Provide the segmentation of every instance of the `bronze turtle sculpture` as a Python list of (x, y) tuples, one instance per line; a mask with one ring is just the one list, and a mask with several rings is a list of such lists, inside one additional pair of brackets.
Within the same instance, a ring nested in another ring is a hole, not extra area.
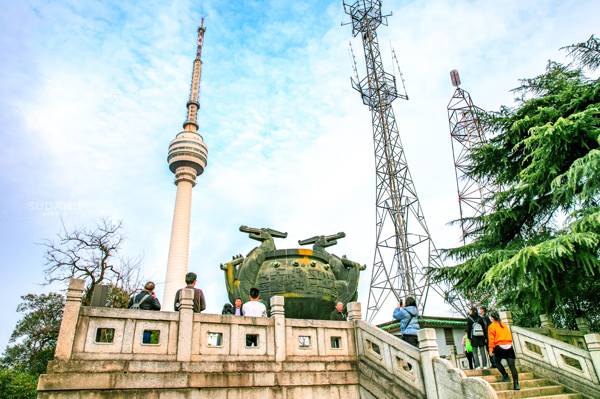
[(285, 313), (287, 318), (328, 320), (329, 316), (337, 302), (348, 303), (356, 300), (360, 270), (365, 270), (367, 266), (348, 260), (345, 256), (341, 258), (327, 252), (324, 248), (337, 244), (337, 240), (346, 236), (343, 232), (328, 236), (317, 236), (304, 240), (299, 240), (299, 245), (313, 244), (313, 249), (291, 249), (277, 250), (273, 238), (286, 238), (287, 234), (268, 228), (259, 229), (241, 226), (240, 231), (248, 233), (250, 238), (262, 242), (244, 257), (240, 255), (234, 256), (232, 261), (221, 265), (225, 278), (229, 298), (232, 303), (239, 297), (244, 302), (248, 301), (250, 288), (257, 287), (260, 291), (260, 299), (269, 309), (270, 297), (277, 295), (285, 296)]

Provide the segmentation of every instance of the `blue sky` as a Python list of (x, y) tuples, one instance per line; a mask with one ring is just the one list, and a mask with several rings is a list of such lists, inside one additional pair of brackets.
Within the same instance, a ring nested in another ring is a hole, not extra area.
[[(208, 167), (194, 188), (190, 248), (190, 270), (200, 273), (210, 312), (219, 312), (226, 299), (220, 264), (235, 254), (248, 252), (256, 243), (238, 231), (241, 224), (290, 232), (286, 240), (276, 240), (279, 248), (296, 248), (298, 239), (344, 231), (348, 235), (331, 251), (368, 265), (372, 263), (375, 231), (373, 146), (370, 113), (351, 88), (348, 43), (351, 39), (362, 77), (365, 65), (359, 40), (353, 39), (340, 1), (23, 1), (6, 2), (0, 17), (0, 168), (0, 239), (3, 301), (0, 345), (3, 349), (18, 318), (15, 310), (22, 294), (46, 292), (61, 287), (43, 287), (41, 240), (57, 234), (63, 220), (67, 226), (91, 225), (102, 217), (124, 221), (128, 239), (124, 246), (125, 255), (143, 256), (146, 275), (160, 284), (164, 279), (176, 189), (166, 161), (168, 143), (182, 129), (195, 49), (196, 29), (203, 15), (207, 29), (203, 59), (200, 130), (209, 148)], [(384, 1), (384, 10), (393, 12), (389, 26), (378, 29), (386, 69), (391, 72), (390, 43), (395, 49), (403, 71), (410, 101), (396, 101), (395, 110), (408, 161), (436, 247), (456, 246), (460, 232), (446, 223), (459, 217), (446, 108), (453, 91), (448, 71), (458, 68), (464, 87), (480, 107), (491, 110), (513, 101), (510, 91), (520, 79), (541, 73), (548, 59), (565, 61), (561, 46), (586, 40), (596, 30), (600, 4), (596, 1)], [(370, 268), (362, 274), (359, 300), (366, 301)], [(434, 300), (427, 313), (444, 314), (448, 309)], [(391, 319), (391, 314), (382, 314), (379, 322)]]

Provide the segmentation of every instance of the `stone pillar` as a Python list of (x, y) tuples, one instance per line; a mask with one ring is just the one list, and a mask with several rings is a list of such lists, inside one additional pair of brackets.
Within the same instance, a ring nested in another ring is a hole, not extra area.
[(596, 376), (600, 379), (600, 334), (588, 334), (584, 336), (584, 337), (596, 372)]
[(505, 311), (507, 312), (499, 312), (499, 315), (501, 320), (500, 321), (509, 327), (509, 328), (513, 326), (513, 322), (511, 312), (509, 311)]
[(419, 347), (421, 354), (421, 361), (427, 399), (438, 399), (437, 385), (433, 365), (433, 360), (439, 357), (438, 347), (436, 339), (436, 333), (434, 329), (430, 328), (418, 330)]
[(587, 319), (584, 317), (579, 317), (581, 318), (576, 318), (576, 320), (577, 326), (579, 331), (585, 334), (587, 334), (591, 332), (588, 326)]
[(457, 349), (455, 345), (451, 345), (453, 346), (450, 346), (450, 356), (452, 364), (457, 368), (460, 368), (458, 364), (457, 353)]
[(550, 315), (546, 314), (542, 314), (541, 316), (540, 314), (541, 327), (544, 328), (554, 328), (553, 322)]
[(192, 339), (193, 329), (193, 305), (194, 291), (191, 289), (182, 289), (179, 313), (179, 320), (177, 352), (177, 361), (182, 362), (184, 361), (189, 362), (191, 358)]
[(66, 361), (70, 360), (72, 353), (79, 313), (80, 313), (81, 303), (85, 286), (85, 280), (79, 279), (71, 279), (69, 285), (66, 301), (56, 346), (54, 358), (58, 360)]
[(352, 302), (347, 304), (348, 320), (349, 321), (357, 320), (361, 320), (362, 318), (361, 307), (361, 303), (357, 302)]
[(284, 301), (284, 296), (274, 296), (270, 298), (271, 316), (274, 320), (275, 352), (275, 358), (276, 362), (282, 362), (286, 360), (286, 345), (285, 324)]

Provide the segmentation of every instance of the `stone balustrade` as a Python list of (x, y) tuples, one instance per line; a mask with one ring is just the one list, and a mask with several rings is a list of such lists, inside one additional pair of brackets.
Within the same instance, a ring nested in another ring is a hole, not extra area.
[(541, 328), (526, 328), (529, 330), (564, 342), (571, 345), (587, 350), (587, 345), (584, 336), (590, 333), (588, 325), (587, 319), (583, 317), (576, 319), (578, 330), (556, 329), (550, 315), (540, 314)]
[(419, 349), (371, 324), (361, 320), (356, 320), (355, 325), (358, 360), (360, 398), (370, 399), (377, 398), (425, 398), (430, 399), (497, 398), (495, 391), (486, 380), (466, 376), (464, 372), (439, 356), (435, 330), (430, 328), (418, 330)]
[[(284, 361), (289, 357), (297, 357), (304, 361), (324, 361), (355, 360), (354, 330), (351, 323), (331, 321), (284, 319), (280, 326), (276, 326), (277, 318), (261, 318), (204, 314), (184, 314), (183, 304), (181, 312), (154, 312), (139, 310), (82, 307), (70, 356), (63, 360), (141, 360), (164, 361)], [(277, 330), (281, 330), (280, 339), (284, 345), (277, 346)]]
[[(594, 344), (595, 342), (600, 343), (600, 334), (589, 334), (584, 336), (589, 351), (537, 332), (531, 329), (514, 326), (510, 312), (500, 312), (500, 319), (511, 328), (514, 348), (520, 364), (529, 367), (535, 373), (556, 381), (570, 388), (592, 397), (600, 397), (600, 345)], [(541, 320), (547, 324), (544, 328), (548, 328), (549, 319)]]
[(348, 303), (349, 321), (332, 321), (285, 319), (284, 297), (271, 297), (271, 318), (261, 318), (192, 313), (193, 290), (182, 290), (180, 311), (171, 312), (81, 307), (82, 280), (72, 280), (69, 291), (54, 361), (50, 362), (47, 374), (40, 376), (38, 399), (63, 399), (75, 397), (82, 399), (150, 397), (176, 399), (229, 398), (347, 398), (392, 398), (439, 399), (467, 397), (487, 399), (496, 397), (490, 385), (481, 379), (466, 378), (465, 373), (439, 358), (435, 329), (419, 330), (420, 349), (416, 348), (362, 320), (360, 303)]

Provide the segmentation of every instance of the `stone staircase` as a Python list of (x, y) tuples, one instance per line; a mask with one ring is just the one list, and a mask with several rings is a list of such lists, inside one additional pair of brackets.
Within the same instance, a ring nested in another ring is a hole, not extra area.
[(481, 378), (489, 382), (496, 391), (498, 399), (518, 399), (523, 398), (540, 399), (544, 398), (559, 399), (584, 399), (583, 395), (579, 393), (570, 393), (568, 389), (545, 378), (539, 378), (527, 369), (522, 367), (516, 367), (519, 374), (519, 381), (520, 391), (513, 390), (513, 384), (509, 368), (505, 367), (511, 381), (503, 383), (496, 382), (503, 378), (497, 369), (475, 370), (464, 370), (467, 377), (476, 377)]

